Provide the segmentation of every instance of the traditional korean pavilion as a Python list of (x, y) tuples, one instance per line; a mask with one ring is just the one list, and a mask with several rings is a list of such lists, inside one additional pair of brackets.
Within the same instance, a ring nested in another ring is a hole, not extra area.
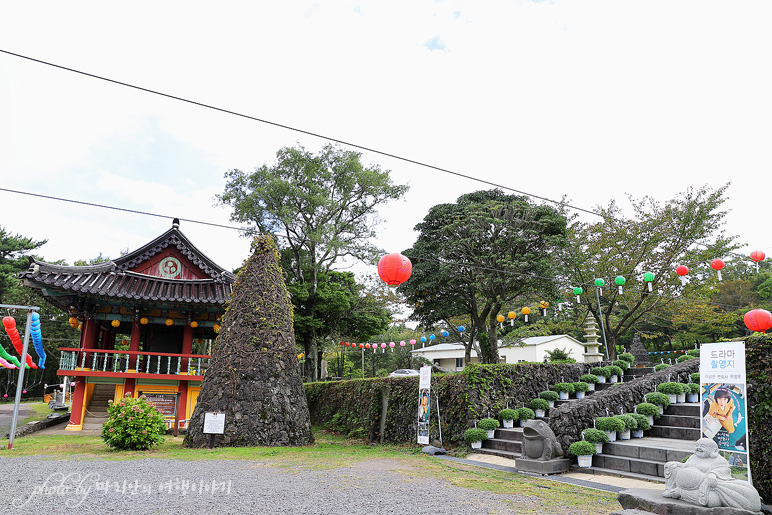
[(105, 419), (108, 400), (118, 400), (125, 395), (147, 395), (165, 415), (169, 427), (184, 427), (195, 406), (203, 374), (209, 362), (212, 342), (219, 328), (218, 322), (231, 292), (235, 276), (210, 260), (189, 241), (179, 229), (179, 220), (175, 219), (171, 229), (142, 247), (116, 259), (88, 266), (64, 266), (47, 263), (31, 258), (29, 270), (19, 274), (24, 284), (38, 291), (49, 301), (70, 314), (70, 323), (81, 328), (79, 348), (61, 348), (58, 375), (75, 382), (70, 421), (67, 429), (100, 428)]

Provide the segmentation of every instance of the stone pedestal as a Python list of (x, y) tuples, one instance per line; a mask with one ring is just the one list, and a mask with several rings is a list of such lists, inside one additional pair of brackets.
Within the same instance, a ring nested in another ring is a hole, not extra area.
[(632, 510), (640, 511), (662, 515), (757, 515), (762, 512), (752, 512), (740, 509), (725, 507), (707, 508), (678, 499), (667, 498), (662, 495), (664, 491), (649, 489), (627, 489), (618, 493), (618, 500), (625, 510), (616, 513), (624, 515), (631, 515)]
[(520, 458), (515, 458), (515, 466), (518, 471), (537, 473), (543, 475), (564, 473), (571, 469), (571, 460), (563, 458), (548, 460), (535, 460)]

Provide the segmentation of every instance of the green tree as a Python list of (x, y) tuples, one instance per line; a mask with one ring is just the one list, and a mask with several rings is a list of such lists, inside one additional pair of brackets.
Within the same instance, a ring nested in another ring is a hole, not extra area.
[[(613, 200), (607, 208), (597, 208), (601, 220), (592, 223), (576, 222), (571, 227), (565, 260), (566, 268), (575, 285), (586, 289), (581, 301), (605, 332), (609, 357), (616, 360), (616, 342), (638, 323), (658, 324), (657, 318), (663, 318), (666, 325), (670, 323), (662, 311), (665, 306), (681, 298), (689, 298), (700, 289), (698, 280), (683, 286), (675, 272), (677, 265), (686, 264), (690, 268), (689, 277), (704, 277), (710, 273), (715, 274), (709, 267), (710, 261), (717, 256), (727, 255), (738, 246), (721, 229), (726, 212), (722, 208), (726, 186), (716, 189), (705, 186), (698, 188), (693, 187), (662, 204), (649, 197), (637, 200), (629, 196), (634, 212), (633, 218), (625, 219), (619, 206)], [(606, 283), (598, 305), (594, 280), (603, 278)], [(618, 275), (626, 278), (623, 294), (619, 294), (614, 282)], [(647, 272), (653, 273), (652, 292), (648, 291), (642, 275)]]
[(17, 274), (28, 267), (28, 260), (27, 255), (45, 244), (47, 240), (36, 241), (31, 238), (25, 237), (18, 234), (13, 235), (0, 226), (0, 303), (8, 303), (8, 295), (13, 291), (17, 291), (18, 280)]
[[(376, 165), (365, 167), (361, 162), (361, 154), (327, 144), (316, 156), (301, 146), (283, 148), (277, 152), (277, 162), (271, 166), (263, 165), (250, 174), (234, 169), (225, 174), (227, 181), (223, 194), (217, 197), (220, 203), (232, 207), (231, 220), (251, 225), (244, 231), (248, 234), (275, 234), (280, 248), (292, 254), (289, 270), (297, 282), (304, 284), (310, 299), (317, 294), (320, 274), (329, 272), (340, 259), (348, 257), (372, 262), (379, 250), (368, 240), (375, 236), (375, 227), (379, 221), (376, 212), (378, 206), (401, 197), (407, 190), (407, 186), (394, 184), (389, 177), (388, 171), (383, 171)], [(307, 356), (316, 356), (318, 342), (315, 328), (310, 324), (308, 331), (304, 331), (298, 338)], [(307, 302), (295, 315), (313, 319), (318, 316), (316, 302)], [(318, 367), (313, 366), (308, 377), (318, 379)]]
[(497, 317), (503, 305), (515, 299), (537, 294), (553, 300), (557, 295), (555, 261), (550, 254), (564, 244), (567, 220), (561, 211), (551, 207), (534, 205), (525, 197), (505, 194), (498, 189), (462, 195), (455, 204), (441, 204), (433, 207), (416, 229), (419, 233), (416, 244), (404, 254), (415, 258), (411, 280), (397, 287), (414, 307), (414, 317), (427, 327), (440, 321), (455, 331), (451, 318), (461, 315), (469, 315), (470, 323), (465, 333), (466, 361), (468, 363), (475, 338), (479, 341), (481, 362), (486, 363), (499, 363)]

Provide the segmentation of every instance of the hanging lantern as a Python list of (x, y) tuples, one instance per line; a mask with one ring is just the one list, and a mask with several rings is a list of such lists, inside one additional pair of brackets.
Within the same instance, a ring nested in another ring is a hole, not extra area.
[(513, 326), (514, 324), (514, 319), (516, 318), (516, 314), (514, 311), (510, 311), (507, 315), (510, 320), (510, 325)]
[(465, 327), (462, 325), (461, 324), (458, 328), (459, 333), (463, 333), (465, 331)]
[(652, 292), (653, 290), (652, 284), (655, 278), (655, 275), (651, 272), (647, 272), (643, 274), (643, 279), (647, 284), (647, 288), (648, 292)]
[(428, 339), (424, 336), (421, 336), (420, 338), (420, 342), (423, 344), (425, 344), (427, 340)]
[(111, 326), (115, 328), (119, 327), (120, 325), (120, 321), (116, 319), (115, 319), (111, 321)]
[(615, 278), (615, 284), (618, 285), (618, 292), (620, 295), (623, 294), (623, 286), (626, 282), (626, 278), (620, 275)]
[(574, 295), (576, 295), (576, 302), (578, 303), (582, 302), (581, 301), (580, 295), (583, 294), (583, 288), (579, 287), (574, 287), (573, 290)]
[(364, 344), (361, 343), (357, 346), (361, 349), (364, 349)]
[(720, 259), (715, 259), (711, 261), (711, 268), (712, 268), (717, 271), (717, 276), (719, 281), (723, 280), (722, 279), (722, 276), (721, 271), (724, 267), (725, 265), (724, 261)]
[(390, 341), (389, 346), (391, 350), (391, 352), (393, 352), (395, 345), (395, 343)]
[(396, 286), (402, 283), (408, 279), (412, 272), (412, 264), (408, 258), (398, 253), (386, 254), (381, 258), (378, 264), (378, 269), (379, 277), (390, 286)]
[(545, 316), (547, 315), (547, 309), (549, 306), (549, 302), (543, 300), (543, 301), (540, 302), (540, 307), (542, 310), (542, 315)]
[(766, 257), (764, 252), (760, 250), (755, 250), (750, 253), (750, 259), (756, 263), (756, 270), (758, 274), (759, 268), (759, 263), (765, 260), (765, 256)]
[(527, 324), (528, 321), (528, 315), (529, 315), (531, 311), (530, 308), (526, 307), (523, 307), (521, 311), (524, 316), (524, 319)]
[(165, 325), (167, 326), (171, 326), (175, 323), (174, 322), (171, 318), (167, 318), (165, 321)]
[(686, 275), (687, 275), (689, 271), (688, 267), (684, 265), (681, 265), (676, 268), (676, 272), (680, 277), (681, 282), (682, 286), (685, 286), (687, 282)]
[(772, 327), (772, 314), (768, 311), (761, 309), (754, 309), (744, 314), (744, 323), (751, 331), (764, 333)]
[(598, 289), (598, 293), (601, 297), (602, 295), (602, 289), (605, 285), (605, 280), (601, 278), (597, 278), (594, 280), (594, 284)]
[(386, 345), (385, 341), (384, 343), (381, 343), (380, 347), (383, 349), (385, 349), (387, 345)]
[(70, 317), (68, 321), (71, 327), (75, 328), (76, 327), (79, 325), (79, 322), (77, 318), (75, 317)]
[(197, 321), (194, 320), (190, 322), (190, 327), (195, 328), (197, 328), (199, 324)]
[(345, 346), (345, 342), (343, 341), (341, 341), (340, 344), (341, 346)]
[(445, 330), (443, 330), (442, 329), (441, 334), (443, 337), (447, 337), (449, 336), (449, 332)]
[(213, 327), (213, 329), (215, 333), (219, 333), (221, 326), (218, 324), (214, 324)]
[(404, 348), (406, 346), (406, 342), (401, 340), (399, 344), (401, 348)]
[(370, 349), (371, 347), (372, 346), (368, 343), (366, 343), (365, 346), (366, 349)]
[(433, 341), (436, 337), (435, 334), (430, 334), (429, 336), (429, 340)]
[(415, 346), (416, 342), (415, 338), (410, 340), (410, 345), (413, 346)]
[(140, 318), (140, 324), (143, 325), (147, 325), (149, 323), (149, 319), (145, 317), (141, 317), (143, 318)]
[(500, 328), (503, 328), (503, 322), (505, 319), (505, 317), (503, 315), (499, 314), (496, 318), (500, 325)]

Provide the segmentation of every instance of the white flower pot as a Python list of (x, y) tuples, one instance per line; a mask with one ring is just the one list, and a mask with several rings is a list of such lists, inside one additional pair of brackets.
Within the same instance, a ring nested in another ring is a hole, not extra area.
[(631, 432), (630, 430), (626, 430), (617, 433), (619, 441), (620, 440), (630, 440), (631, 436)]
[(537, 418), (541, 418), (545, 417), (545, 410), (535, 409), (537, 410), (534, 410), (536, 419)]
[(642, 438), (643, 436), (643, 430), (635, 430), (633, 431), (632, 432), (632, 437), (635, 438)]
[(562, 400), (566, 400), (569, 398), (567, 392), (558, 392), (559, 394), (559, 399)]
[(617, 437), (617, 432), (615, 431), (604, 431), (608, 437), (609, 438), (609, 442), (613, 442), (616, 441)]
[(474, 449), (480, 449), (482, 445), (482, 442), (480, 441), (474, 441), (476, 442), (471, 442), (471, 448)]
[(671, 404), (675, 404), (677, 401), (677, 395), (673, 394), (667, 394), (669, 398)]
[(685, 403), (686, 401), (686, 395), (684, 394), (681, 394), (677, 395), (677, 402), (680, 403)]
[(519, 423), (520, 427), (524, 427), (525, 425), (526, 420), (522, 419), (518, 421), (520, 422)]
[(585, 394), (584, 392), (576, 392), (576, 399), (582, 399), (584, 398)]
[(503, 427), (506, 428), (513, 428), (513, 419), (503, 419)]
[(648, 415), (649, 425), (652, 426), (654, 425), (654, 416), (652, 415)]
[(661, 405), (657, 405), (659, 409), (660, 413), (660, 415), (663, 415), (664, 413), (664, 407)]
[(598, 383), (601, 384), (606, 382), (606, 378), (603, 376), (599, 376), (598, 379)]
[(699, 394), (687, 394), (686, 397), (686, 402), (691, 403), (697, 403), (699, 400)]
[(600, 454), (603, 452), (603, 443), (600, 442), (596, 442), (595, 444), (597, 453)]
[(595, 391), (595, 384), (593, 383), (588, 383), (588, 391)]
[(609, 382), (612, 383), (616, 383), (618, 378), (617, 379), (617, 375), (611, 375), (609, 379)]
[(488, 439), (491, 439), (495, 437), (495, 430), (486, 430)]
[(554, 401), (548, 401), (549, 403), (549, 408), (554, 408)]
[(592, 465), (592, 455), (584, 455), (580, 456), (577, 456), (578, 463), (579, 467), (584, 468), (590, 468)]

